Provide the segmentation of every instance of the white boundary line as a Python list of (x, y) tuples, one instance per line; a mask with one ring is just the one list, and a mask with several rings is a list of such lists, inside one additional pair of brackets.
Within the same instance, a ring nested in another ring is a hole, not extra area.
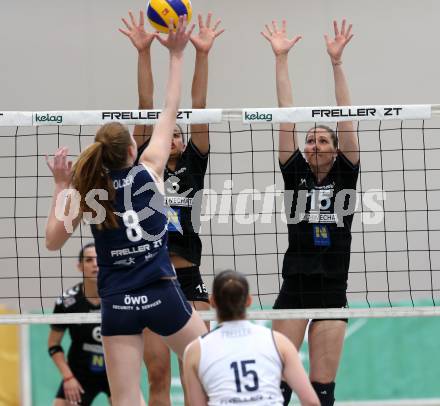
[[(286, 309), (280, 310), (256, 310), (248, 312), (248, 319), (253, 320), (271, 320), (294, 319), (318, 319), (363, 318), (385, 318), (392, 317), (396, 318), (405, 317), (429, 317), (440, 316), (440, 307), (428, 306), (421, 306), (419, 307), (370, 308), (352, 309), (298, 309), (290, 310)], [(10, 315), (0, 315), (0, 324), (54, 324), (77, 323), (100, 323), (101, 317), (100, 313), (75, 313), (71, 314), (32, 314)], [(215, 320), (215, 311), (200, 311), (199, 313), (204, 320)]]

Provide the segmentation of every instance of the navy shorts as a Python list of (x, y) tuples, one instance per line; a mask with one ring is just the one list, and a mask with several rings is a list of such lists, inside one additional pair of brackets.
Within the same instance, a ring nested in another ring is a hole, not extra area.
[[(76, 371), (72, 369), (72, 371), (76, 379), (78, 380), (85, 392), (84, 394), (81, 394), (81, 401), (79, 404), (83, 406), (90, 406), (97, 395), (98, 395), (102, 392), (106, 394), (110, 399), (110, 390), (109, 385), (106, 373), (93, 375), (87, 372)], [(56, 395), (56, 399), (66, 399), (64, 391), (63, 383), (62, 381)]]
[[(324, 274), (303, 274), (299, 273), (290, 275), (284, 278), (282, 286), (273, 307), (275, 309), (308, 309), (331, 308), (345, 308), (347, 304), (346, 289), (347, 291), (347, 279), (346, 275), (335, 276), (329, 277)], [(339, 320), (347, 321), (347, 319), (341, 319)]]
[(168, 336), (173, 334), (180, 330), (187, 322), (191, 316), (192, 310), (181, 289), (177, 280), (168, 280), (162, 279), (135, 291), (131, 291), (126, 294), (117, 294), (105, 297), (101, 299), (101, 312), (102, 318), (101, 333), (103, 336), (126, 335), (132, 335), (141, 334), (144, 329), (148, 328), (154, 332), (162, 336)]
[(209, 303), (209, 298), (207, 290), (201, 276), (199, 266), (193, 266), (191, 267), (181, 268), (177, 268), (176, 272), (179, 283), (184, 294), (188, 301), (192, 302), (195, 301), (199, 301)]

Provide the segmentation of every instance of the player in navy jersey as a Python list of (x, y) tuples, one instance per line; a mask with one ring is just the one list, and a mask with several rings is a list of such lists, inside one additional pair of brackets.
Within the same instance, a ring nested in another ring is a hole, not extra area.
[(198, 406), (236, 404), (248, 404), (266, 406), (283, 405), (283, 398), (280, 388), (281, 376), (287, 381), (296, 392), (302, 406), (318, 406), (319, 400), (311, 385), (295, 347), (284, 335), (246, 320), (246, 309), (252, 303), (247, 280), (243, 275), (233, 271), (223, 271), (215, 277), (212, 290), (211, 303), (215, 309), (219, 324), (217, 328), (192, 342), (185, 351), (184, 358), (185, 381), (192, 406)]
[[(200, 273), (202, 246), (198, 231), (193, 226), (191, 218), (193, 208), (200, 211), (200, 207), (193, 207), (193, 198), (204, 186), (204, 177), (207, 169), (209, 149), (209, 129), (207, 124), (192, 124), (191, 129), (191, 137), (187, 145), (184, 144), (183, 130), (177, 125), (175, 129), (170, 156), (165, 169), (165, 186), (168, 204), (172, 209), (168, 228), (169, 232), (168, 246), (172, 262), (175, 268), (180, 285), (187, 299), (196, 310), (209, 310), (208, 294)], [(149, 390), (149, 405), (171, 405), (170, 396), (171, 372), (169, 351), (160, 338), (151, 331), (145, 330), (144, 334), (146, 343), (144, 358), (148, 370)], [(119, 30), (128, 37), (138, 52), (138, 89), (140, 109), (153, 109), (153, 80), (151, 64), (151, 45), (155, 36), (144, 29), (144, 15), (141, 10), (138, 22), (130, 11), (129, 20), (122, 19), (126, 29)], [(192, 89), (192, 108), (202, 109), (206, 107), (208, 79), (208, 56), (215, 40), (224, 30), (219, 30), (220, 19), (211, 24), (213, 14), (209, 13), (205, 22), (200, 14), (198, 17), (199, 33), (190, 37), (196, 51), (196, 57)], [(134, 136), (138, 145), (140, 154), (147, 145), (152, 130), (152, 126), (135, 126)]]
[[(56, 395), (54, 406), (62, 406), (75, 402), (82, 405), (91, 405), (93, 400), (101, 391), (110, 398), (110, 391), (105, 368), (101, 337), (101, 328), (99, 324), (53, 324), (51, 328), (48, 340), (49, 353), (63, 378)], [(100, 312), (100, 301), (97, 289), (97, 277), (98, 271), (95, 246), (92, 242), (82, 248), (79, 254), (77, 267), (83, 274), (84, 280), (65, 292), (62, 297), (58, 298), (53, 313), (77, 313)], [(66, 361), (61, 343), (67, 329), (71, 338), (71, 344)]]
[[(134, 139), (123, 125), (114, 122), (106, 124), (99, 129), (95, 137), (95, 142), (82, 152), (74, 166), (68, 161), (66, 148), (60, 148), (55, 154), (53, 161), (47, 160), (54, 177), (55, 187), (53, 201), (46, 227), (46, 247), (51, 250), (59, 250), (71, 235), (83, 215), (90, 224), (95, 240), (99, 269), (98, 288), (101, 299), (102, 335), (107, 370), (113, 403), (118, 406), (139, 405), (141, 400), (139, 391), (140, 369), (144, 345), (142, 333), (146, 327), (158, 334), (181, 357), (187, 344), (206, 331), (206, 326), (186, 300), (176, 280), (175, 272), (169, 258), (167, 247), (167, 212), (164, 202), (164, 169), (170, 153), (173, 130), (180, 100), (181, 74), (183, 59), (183, 51), (195, 26), (187, 30), (186, 18), (180, 17), (175, 32), (171, 21), (169, 35), (165, 39), (157, 34), (157, 38), (170, 52), (170, 69), (164, 108), (152, 134), (150, 144), (143, 152), (139, 160), (139, 165), (134, 165), (137, 155), (137, 147)], [(72, 210), (75, 214), (73, 221), (69, 214)], [(79, 202), (79, 213), (74, 212)], [(64, 210), (59, 206), (65, 202)]]
[[(292, 207), (288, 217), (288, 231), (289, 245), (283, 261), (283, 285), (273, 308), (341, 308), (346, 306), (346, 292), (350, 257), (351, 229), (356, 198), (356, 186), (359, 169), (359, 144), (352, 122), (338, 122), (339, 141), (335, 132), (330, 127), (319, 125), (309, 130), (306, 135), (304, 155), (299, 151), (295, 124), (281, 124), (279, 136), (279, 162), (285, 185), (286, 208)], [(342, 350), (347, 320), (312, 320), (308, 332), (310, 367), (310, 378), (323, 406), (333, 405), (336, 374)], [(288, 52), (301, 37), (288, 39), (284, 20), (280, 29), (275, 21), (262, 34), (271, 44), (276, 59), (276, 82), (279, 107), (293, 107), (293, 100), (288, 70)], [(333, 68), (337, 104), (343, 106), (351, 105), (348, 87), (342, 67), (343, 50), (352, 37), (352, 27), (343, 20), (341, 26), (334, 22), (334, 38), (325, 37), (327, 49)], [(299, 350), (302, 343), (309, 320), (276, 320), (273, 324), (274, 329), (287, 335)], [(292, 392), (285, 382), (283, 387), (286, 406)]]

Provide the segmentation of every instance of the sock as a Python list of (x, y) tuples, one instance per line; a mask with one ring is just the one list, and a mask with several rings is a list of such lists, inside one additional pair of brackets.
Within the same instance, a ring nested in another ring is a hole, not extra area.
[(282, 394), (284, 399), (284, 403), (283, 404), (284, 406), (288, 406), (289, 403), (291, 398), (292, 392), (292, 390), (288, 384), (284, 381), (282, 381), (280, 386)]
[(316, 392), (321, 403), (321, 406), (332, 406), (334, 405), (335, 397), (334, 399), (335, 382), (326, 383), (312, 382), (312, 385)]

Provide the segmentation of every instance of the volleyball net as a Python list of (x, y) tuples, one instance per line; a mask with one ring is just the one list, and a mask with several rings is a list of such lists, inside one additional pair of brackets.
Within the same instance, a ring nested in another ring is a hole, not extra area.
[[(391, 105), (337, 107), (180, 110), (177, 119), (188, 139), (191, 124), (208, 123), (210, 132), (210, 153), (200, 216), (200, 236), (203, 244), (201, 271), (208, 290), (216, 273), (224, 269), (234, 269), (247, 275), (255, 304), (261, 309), (249, 313), (252, 319), (339, 317), (432, 316), (440, 313), (440, 105)], [(19, 316), (1, 316), (0, 323), (97, 322), (100, 318), (97, 314), (51, 315), (54, 301), (82, 278), (76, 267), (79, 249), (92, 240), (90, 227), (83, 223), (60, 251), (52, 252), (45, 248), (45, 224), (52, 197), (53, 181), (44, 159), (60, 146), (67, 146), (73, 160), (91, 143), (98, 127), (106, 122), (118, 121), (130, 126), (137, 124), (154, 124), (160, 114), (158, 110), (134, 111), (94, 111), (0, 112), (0, 303), (19, 311)], [(319, 124), (331, 125), (337, 132), (337, 122), (353, 120), (360, 145), (361, 167), (357, 187), (357, 198), (352, 228), (351, 258), (347, 292), (348, 309), (337, 309), (269, 311), (280, 290), (283, 257), (288, 245), (286, 212), (284, 201), (284, 186), (278, 163), (278, 127), (281, 122), (295, 122), (301, 151), (307, 130)], [(213, 312), (205, 312), (203, 318), (214, 319)]]

